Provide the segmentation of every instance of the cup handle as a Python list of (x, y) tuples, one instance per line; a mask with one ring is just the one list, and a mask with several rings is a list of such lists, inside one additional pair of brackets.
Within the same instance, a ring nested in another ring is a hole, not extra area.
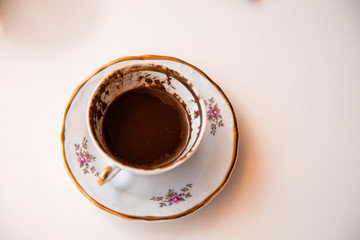
[(97, 182), (99, 186), (101, 186), (106, 183), (107, 183), (113, 179), (121, 170), (120, 168), (114, 165), (109, 165), (111, 166), (107, 166), (100, 174), (97, 179)]

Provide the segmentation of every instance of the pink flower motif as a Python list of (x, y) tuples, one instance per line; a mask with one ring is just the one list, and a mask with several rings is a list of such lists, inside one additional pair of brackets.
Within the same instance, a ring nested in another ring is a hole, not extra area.
[(176, 194), (170, 197), (170, 201), (173, 203), (177, 203), (175, 204), (179, 203), (180, 199), (180, 197)]
[(77, 160), (79, 161), (77, 162), (84, 164), (84, 163), (88, 163), (88, 160), (85, 155), (80, 155)]
[(210, 109), (210, 116), (212, 117), (216, 117), (220, 115), (220, 109), (216, 107), (214, 107)]

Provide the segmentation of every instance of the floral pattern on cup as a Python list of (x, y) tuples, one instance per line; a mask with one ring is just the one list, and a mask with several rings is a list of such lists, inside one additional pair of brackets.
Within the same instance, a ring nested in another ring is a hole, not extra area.
[(168, 193), (164, 196), (153, 197), (149, 199), (153, 201), (159, 202), (159, 207), (163, 207), (170, 206), (174, 204), (177, 204), (182, 201), (186, 201), (184, 200), (193, 196), (191, 194), (190, 191), (190, 187), (191, 189), (193, 184), (186, 184), (186, 185), (184, 188), (180, 189), (180, 193), (179, 193), (173, 189), (169, 189)]
[(87, 149), (88, 145), (87, 144), (88, 140), (84, 137), (82, 140), (81, 144), (74, 144), (75, 150), (75, 152), (77, 156), (77, 161), (79, 162), (80, 166), (80, 168), (82, 168), (84, 174), (87, 174), (91, 172), (96, 177), (100, 175), (100, 174), (96, 169), (94, 165), (94, 164), (96, 157), (90, 154)]
[(220, 113), (221, 110), (218, 107), (218, 105), (215, 101), (213, 97), (205, 101), (205, 105), (207, 106), (207, 117), (210, 123), (211, 123), (210, 128), (211, 126), (211, 132), (210, 132), (214, 137), (215, 135), (218, 126), (219, 128), (224, 126), (224, 125), (221, 114)]

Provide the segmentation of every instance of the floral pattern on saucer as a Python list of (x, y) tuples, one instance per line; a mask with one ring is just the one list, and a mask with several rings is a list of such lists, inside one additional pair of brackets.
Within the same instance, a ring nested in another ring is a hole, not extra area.
[(82, 140), (81, 144), (74, 144), (75, 150), (75, 152), (77, 156), (77, 160), (81, 166), (79, 167), (83, 169), (83, 173), (86, 174), (90, 173), (91, 172), (95, 176), (99, 176), (100, 174), (96, 169), (94, 165), (94, 164), (96, 157), (90, 154), (87, 149), (88, 145), (87, 144), (88, 140), (84, 137)]
[(217, 128), (218, 127), (223, 127), (224, 125), (222, 118), (222, 115), (220, 114), (220, 110), (217, 103), (215, 103), (214, 97), (211, 98), (207, 100), (209, 101), (205, 100), (205, 105), (206, 105), (208, 109), (207, 113), (207, 117), (209, 121), (211, 124), (211, 131), (210, 133), (214, 136), (215, 136)]
[(191, 189), (193, 184), (186, 184), (186, 186), (180, 190), (181, 192), (179, 193), (174, 191), (176, 190), (172, 189), (169, 189), (168, 193), (164, 196), (152, 197), (150, 200), (159, 202), (159, 207), (170, 206), (174, 204), (178, 204), (181, 201), (185, 201), (186, 197), (187, 198), (193, 197), (192, 196), (190, 192), (190, 187)]

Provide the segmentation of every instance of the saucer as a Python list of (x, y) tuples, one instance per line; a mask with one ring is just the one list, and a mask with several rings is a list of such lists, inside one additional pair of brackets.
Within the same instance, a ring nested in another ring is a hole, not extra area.
[[(147, 55), (143, 56), (120, 58), (102, 67), (77, 87), (70, 100), (65, 111), (61, 137), (65, 167), (78, 189), (94, 204), (99, 208), (125, 219), (154, 221), (159, 220), (173, 220), (190, 214), (204, 206), (220, 192), (228, 182), (236, 162), (238, 147), (238, 132), (235, 114), (230, 102), (219, 86), (196, 67), (179, 59), (161, 56)], [(87, 104), (91, 94), (101, 79), (119, 67), (132, 63), (145, 61), (162, 64), (179, 72), (194, 83), (200, 91), (206, 103), (207, 117), (207, 129), (201, 145), (190, 159), (180, 166), (162, 174), (147, 176), (135, 175), (125, 171), (120, 172), (111, 182), (101, 187), (97, 185), (97, 177), (102, 170), (111, 163), (101, 152), (97, 151), (89, 136), (86, 123)]]

